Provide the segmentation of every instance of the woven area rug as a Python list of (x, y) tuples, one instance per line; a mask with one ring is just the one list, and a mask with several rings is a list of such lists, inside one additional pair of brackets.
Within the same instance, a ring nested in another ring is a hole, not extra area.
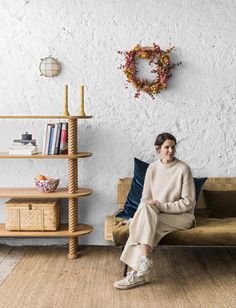
[(153, 256), (156, 266), (150, 278), (152, 282), (140, 287), (128, 290), (116, 290), (113, 286), (113, 282), (121, 278), (123, 266), (119, 260), (121, 250), (114, 247), (93, 247), (82, 247), (79, 259), (69, 261), (66, 257), (67, 251), (66, 247), (41, 247), (25, 248), (24, 256), (0, 285), (0, 307), (20, 308), (24, 307), (51, 307), (84, 308), (115, 307), (120, 308), (133, 307), (137, 308), (152, 307), (170, 308), (177, 307), (185, 308), (194, 307), (215, 308), (236, 307), (236, 248), (172, 248), (160, 247), (155, 249)]

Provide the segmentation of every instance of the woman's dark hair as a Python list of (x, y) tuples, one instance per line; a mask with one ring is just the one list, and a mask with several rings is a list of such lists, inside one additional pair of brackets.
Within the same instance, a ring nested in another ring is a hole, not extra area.
[(156, 146), (160, 146), (167, 140), (173, 140), (175, 142), (175, 146), (177, 143), (176, 138), (172, 135), (168, 133), (163, 133), (159, 134), (156, 138), (154, 145)]

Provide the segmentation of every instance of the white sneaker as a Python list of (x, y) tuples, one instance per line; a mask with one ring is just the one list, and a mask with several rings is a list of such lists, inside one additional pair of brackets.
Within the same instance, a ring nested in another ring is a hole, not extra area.
[(154, 262), (150, 259), (146, 257), (141, 257), (139, 271), (138, 269), (137, 275), (138, 277), (142, 277), (148, 274), (149, 274), (151, 268), (154, 266)]
[(114, 283), (114, 287), (118, 289), (128, 289), (136, 287), (136, 286), (145, 284), (145, 278), (143, 277), (139, 277), (138, 278), (137, 273), (133, 272), (127, 272), (126, 277), (121, 280), (117, 281)]

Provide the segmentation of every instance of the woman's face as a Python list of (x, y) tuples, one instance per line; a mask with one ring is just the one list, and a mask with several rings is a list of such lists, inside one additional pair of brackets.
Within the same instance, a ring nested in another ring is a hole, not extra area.
[(176, 151), (176, 145), (174, 141), (169, 139), (167, 139), (161, 146), (157, 148), (159, 153), (161, 157), (162, 162), (165, 163), (169, 163), (173, 161), (174, 159), (174, 155)]

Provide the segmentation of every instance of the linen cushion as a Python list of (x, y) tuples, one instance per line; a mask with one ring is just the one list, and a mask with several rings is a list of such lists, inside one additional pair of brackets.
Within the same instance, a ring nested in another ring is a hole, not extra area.
[(236, 217), (236, 191), (212, 191), (204, 190), (203, 192), (207, 207), (208, 209), (209, 207), (209, 217), (219, 218), (223, 218)]

